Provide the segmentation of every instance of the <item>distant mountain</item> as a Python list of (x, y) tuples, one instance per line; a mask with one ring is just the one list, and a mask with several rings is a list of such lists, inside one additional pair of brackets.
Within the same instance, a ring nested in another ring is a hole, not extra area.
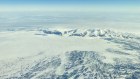
[(87, 37), (104, 37), (119, 38), (125, 38), (130, 39), (128, 38), (132, 39), (130, 38), (136, 38), (136, 35), (130, 33), (126, 33), (116, 32), (111, 30), (105, 29), (104, 30), (100, 29), (76, 29), (62, 30), (64, 31), (59, 30), (55, 29), (57, 30), (52, 29), (54, 30), (47, 29), (45, 30), (40, 30), (43, 31), (44, 34), (52, 34), (62, 36), (72, 36)]

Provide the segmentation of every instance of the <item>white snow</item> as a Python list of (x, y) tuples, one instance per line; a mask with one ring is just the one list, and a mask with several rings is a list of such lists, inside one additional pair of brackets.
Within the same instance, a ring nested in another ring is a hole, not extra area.
[(111, 47), (112, 45), (103, 40), (99, 38), (91, 38), (73, 37), (66, 37), (54, 35), (45, 36), (41, 35), (36, 35), (34, 34), (38, 32), (36, 31), (15, 31), (17, 32), (1, 33), (0, 34), (1, 38), (2, 38), (5, 40), (0, 43), (1, 56), (0, 59), (12, 58), (28, 56), (30, 55), (34, 55), (40, 52), (44, 52), (48, 55), (55, 55), (59, 54), (64, 53), (67, 51), (76, 50), (82, 50), (93, 51), (91, 50), (98, 51), (103, 51), (107, 48)]
[[(55, 56), (59, 56), (62, 60), (61, 65), (64, 65), (66, 58), (65, 53), (68, 51), (78, 50), (83, 51), (95, 51), (101, 56), (106, 57), (102, 60), (105, 64), (106, 63), (114, 64), (114, 58), (117, 58), (127, 62), (127, 58), (128, 59), (132, 60), (133, 63), (139, 63), (138, 55), (139, 55), (136, 51), (128, 50), (122, 50), (123, 46), (117, 43), (112, 42), (105, 40), (101, 37), (94, 37), (84, 36), (86, 37), (75, 36), (63, 35), (61, 36), (53, 34), (45, 34), (41, 31), (11, 31), (13, 32), (8, 31), (6, 32), (0, 32), (0, 69), (1, 69), (0, 73), (3, 74), (9, 74), (14, 73), (20, 71), (25, 68), (25, 73), (27, 67), (30, 68), (31, 64), (33, 65), (38, 62), (43, 60), (44, 57), (48, 57), (47, 58)], [(106, 50), (110, 48), (114, 48), (113, 49), (128, 53), (129, 55), (125, 55), (114, 53), (108, 51)], [(62, 74), (64, 71), (62, 67), (64, 66), (59, 66), (56, 73), (58, 74)], [(97, 30), (93, 32), (98, 36), (99, 32), (100, 31), (100, 34), (104, 34), (105, 31), (102, 30)], [(51, 69), (47, 70), (48, 71), (45, 70), (43, 71), (39, 74), (33, 77), (32, 79), (41, 74), (51, 71)], [(61, 32), (63, 32), (71, 30), (72, 29), (63, 29), (65, 30), (56, 29), (59, 30)], [(74, 33), (83, 33), (83, 30), (79, 30), (78, 30)], [(127, 39), (125, 38), (123, 38), (119, 37), (119, 38), (123, 39)], [(11, 64), (11, 68), (6, 66), (10, 66)], [(121, 34), (119, 33), (114, 33), (117, 34)], [(84, 31), (88, 31), (86, 30), (84, 30)], [(113, 33), (115, 32), (110, 32)], [(11, 76), (10, 74), (9, 77)]]
[[(20, 57), (24, 57), (32, 55), (35, 55), (40, 52), (43, 52), (48, 56), (58, 55), (67, 52), (65, 51), (78, 50), (91, 51), (95, 51), (105, 54), (103, 55), (107, 55), (108, 58), (112, 58), (113, 57), (110, 53), (106, 52), (106, 49), (109, 48), (118, 48), (118, 46), (110, 42), (110, 43), (100, 38), (96, 37), (95, 38), (87, 37), (81, 38), (83, 37), (69, 37), (53, 35), (45, 35), (47, 36), (39, 35), (35, 35), (40, 32), (38, 31), (15, 31), (11, 32), (1, 32), (0, 35), (0, 54), (0, 60), (14, 58)], [(79, 30), (80, 33), (83, 31)]]

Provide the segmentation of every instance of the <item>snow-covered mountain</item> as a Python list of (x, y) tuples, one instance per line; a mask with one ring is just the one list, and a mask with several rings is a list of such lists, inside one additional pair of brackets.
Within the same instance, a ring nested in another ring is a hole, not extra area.
[(0, 35), (0, 79), (140, 79), (140, 37), (134, 34), (117, 32), (111, 30), (91, 29), (47, 29), (43, 30), (29, 31), (17, 31), (1, 32)]
[(129, 33), (125, 33), (117, 32), (107, 29), (68, 29), (64, 30), (58, 29), (48, 29), (44, 30), (45, 29), (39, 31), (42, 31), (46, 34), (52, 34), (62, 36), (73, 36), (88, 37), (104, 37), (119, 38), (129, 38), (127, 39), (131, 38), (129, 39), (134, 38), (136, 37), (136, 35)]

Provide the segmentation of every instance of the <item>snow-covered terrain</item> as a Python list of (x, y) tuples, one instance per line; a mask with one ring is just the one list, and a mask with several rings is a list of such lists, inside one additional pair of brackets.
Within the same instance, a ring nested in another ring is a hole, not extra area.
[(10, 31), (0, 32), (0, 79), (140, 79), (140, 39), (139, 35), (128, 33), (114, 31), (106, 29), (39, 29), (41, 30), (24, 31)]

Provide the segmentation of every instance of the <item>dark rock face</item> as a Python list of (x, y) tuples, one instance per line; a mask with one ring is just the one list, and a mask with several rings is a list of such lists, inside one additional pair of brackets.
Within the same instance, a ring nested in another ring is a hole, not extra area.
[(47, 34), (51, 34), (60, 35), (61, 37), (62, 33), (61, 32), (54, 30), (55, 31), (43, 30), (43, 32)]

